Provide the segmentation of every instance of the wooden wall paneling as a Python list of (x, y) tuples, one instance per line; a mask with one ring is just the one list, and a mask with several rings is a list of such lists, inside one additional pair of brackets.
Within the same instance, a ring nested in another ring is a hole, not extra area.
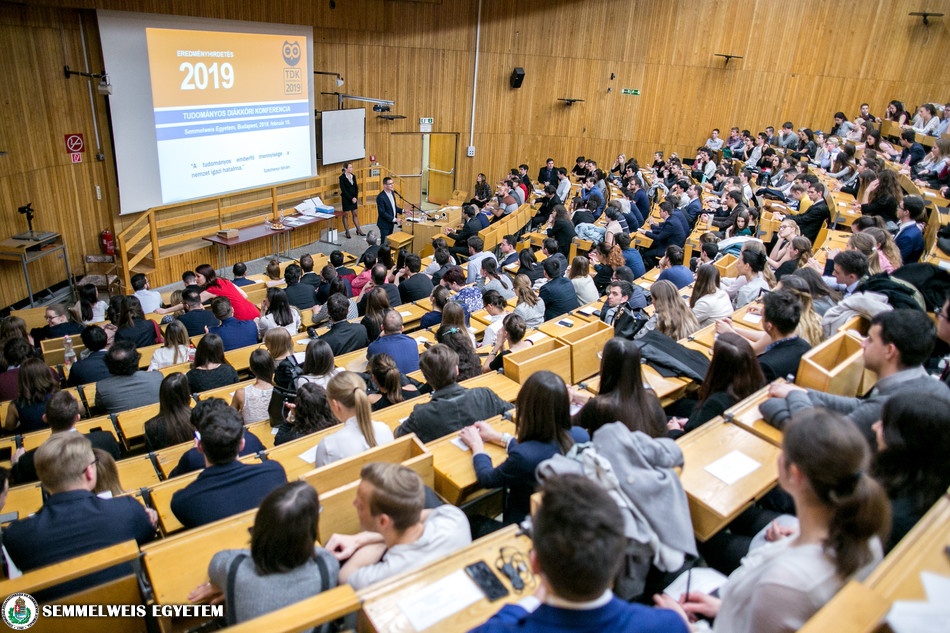
[[(909, 104), (948, 98), (939, 62), (950, 54), (950, 21), (934, 19), (928, 28), (907, 12), (942, 8), (938, 0), (871, 0), (862, 4), (843, 0), (677, 0), (662, 3), (651, 0), (525, 0), (519, 4), (484, 2), (475, 127), (476, 158), (467, 158), (477, 0), (458, 0), (436, 4), (382, 0), (348, 0), (331, 10), (328, 3), (291, 3), (269, 0), (256, 3), (223, 3), (210, 0), (41, 0), (45, 6), (0, 5), (0, 60), (9, 78), (0, 88), (0, 102), (19, 114), (13, 121), (0, 120), (0, 148), (11, 153), (0, 158), (0, 200), (8, 209), (31, 199), (56, 210), (70, 234), (69, 253), (75, 264), (82, 252), (96, 250), (96, 233), (112, 221), (119, 230), (135, 217), (112, 217), (118, 198), (108, 142), (105, 162), (72, 165), (60, 150), (63, 132), (81, 130), (91, 144), (93, 123), (83, 80), (61, 78), (61, 63), (80, 66), (79, 16), (94, 24), (91, 8), (100, 8), (313, 25), (315, 66), (344, 75), (346, 93), (394, 99), (402, 121), (380, 121), (367, 105), (367, 151), (386, 167), (395, 159), (393, 133), (418, 132), (417, 117), (434, 116), (435, 131), (460, 133), (457, 187), (470, 189), (479, 171), (496, 180), (509, 167), (526, 161), (534, 172), (548, 154), (569, 168), (576, 154), (590, 155), (607, 168), (620, 150), (648, 164), (654, 149), (691, 155), (714, 126), (726, 133), (732, 124), (757, 131), (790, 119), (795, 125), (827, 130), (836, 109), (852, 115), (863, 100), (879, 115), (891, 97)], [(12, 302), (23, 296), (19, 270), (5, 266), (0, 267), (0, 301)], [(514, 66), (523, 66), (528, 76), (522, 89), (512, 91), (507, 80)], [(101, 65), (98, 38), (91, 28), (87, 40), (93, 67)], [(55, 280), (58, 267), (52, 262), (36, 265), (38, 277)], [(316, 77), (315, 92), (336, 90), (331, 78)], [(318, 109), (335, 109), (336, 97), (316, 95)], [(18, 219), (3, 216), (0, 230), (20, 230)], [(570, 108), (555, 101), (563, 95), (586, 99)], [(745, 56), (726, 66), (717, 51)], [(96, 96), (98, 121), (105, 122), (103, 98)], [(624, 87), (641, 89), (641, 96), (621, 96)], [(338, 166), (320, 166), (320, 174), (336, 173)], [(103, 187), (103, 200), (95, 200), (94, 185)]]

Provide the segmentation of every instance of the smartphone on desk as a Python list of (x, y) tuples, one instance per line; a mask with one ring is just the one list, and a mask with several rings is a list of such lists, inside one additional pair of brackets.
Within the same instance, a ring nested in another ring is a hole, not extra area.
[(489, 601), (494, 601), (508, 595), (509, 593), (508, 589), (503, 585), (498, 577), (487, 564), (485, 561), (479, 561), (466, 567), (465, 572), (485, 594)]

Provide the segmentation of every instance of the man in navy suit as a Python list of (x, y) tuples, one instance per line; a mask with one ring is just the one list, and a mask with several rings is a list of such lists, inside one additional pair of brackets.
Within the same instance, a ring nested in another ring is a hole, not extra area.
[(555, 167), (555, 162), (553, 158), (548, 158), (544, 167), (539, 170), (538, 178), (537, 179), (540, 186), (548, 185), (548, 184), (556, 186), (558, 180), (557, 175), (557, 171)]
[(900, 226), (895, 242), (900, 251), (903, 264), (919, 262), (925, 247), (923, 235), (917, 223), (924, 217), (924, 200), (918, 196), (905, 196), (899, 204), (897, 214)]
[(251, 320), (246, 321), (235, 318), (233, 308), (230, 301), (227, 297), (216, 297), (211, 304), (213, 316), (220, 320), (220, 324), (216, 326), (207, 328), (207, 332), (218, 334), (222, 339), (225, 351), (231, 350), (256, 344), (258, 342), (257, 325)]
[(84, 358), (75, 362), (70, 368), (67, 384), (73, 386), (95, 382), (109, 377), (110, 373), (105, 363), (107, 336), (104, 330), (96, 325), (89, 325), (81, 333), (81, 339), (89, 354)]
[[(74, 426), (80, 419), (80, 410), (78, 401), (67, 391), (58, 391), (48, 401), (43, 419), (49, 426), (52, 434), (74, 431)], [(35, 457), (38, 449), (27, 451), (22, 446), (13, 454), (11, 476), (13, 481), (17, 484), (36, 481), (38, 477), (35, 465)], [(113, 459), (119, 459), (121, 454), (119, 445), (113, 433), (99, 429), (84, 434), (94, 447), (105, 451), (112, 455)]]
[[(12, 523), (4, 529), (4, 546), (12, 561), (21, 571), (26, 572), (132, 539), (142, 545), (154, 537), (157, 514), (131, 497), (102, 499), (92, 493), (97, 481), (96, 459), (89, 438), (79, 433), (64, 432), (54, 434), (36, 450), (35, 466), (43, 486), (49, 494), (39, 512), (32, 516)], [(45, 601), (130, 574), (132, 569), (126, 564), (107, 569), (55, 587), (37, 598)]]
[(690, 228), (694, 227), (698, 218), (702, 213), (703, 209), (701, 196), (702, 192), (702, 186), (698, 184), (694, 183), (687, 188), (686, 192), (689, 202), (683, 210), (690, 223)]
[(539, 296), (544, 302), (545, 307), (544, 320), (551, 320), (579, 307), (576, 291), (571, 281), (564, 276), (560, 263), (555, 257), (546, 258), (542, 264), (544, 275), (548, 280), (540, 289)]
[(324, 334), (320, 338), (329, 344), (335, 356), (360, 349), (368, 345), (368, 337), (366, 328), (357, 323), (351, 323), (346, 319), (350, 301), (338, 293), (329, 297), (327, 305), (327, 310), (331, 323), (330, 330)]
[(393, 233), (396, 222), (396, 216), (403, 213), (403, 209), (399, 207), (396, 201), (394, 193), (394, 185), (392, 177), (385, 177), (383, 180), (383, 190), (377, 195), (376, 202), (378, 215), (377, 224), (380, 235), (380, 244), (385, 244), (388, 235)]
[(171, 508), (177, 519), (186, 527), (197, 527), (257, 507), (269, 493), (287, 481), (284, 469), (278, 462), (270, 460), (257, 464), (245, 464), (236, 459), (244, 444), (244, 432), (243, 421), (239, 413), (229, 407), (215, 407), (201, 422), (199, 428), (198, 450), (204, 455), (206, 467), (191, 484), (172, 495)]
[(667, 246), (674, 245), (682, 246), (685, 242), (686, 236), (683, 231), (682, 224), (672, 217), (674, 210), (673, 206), (668, 200), (659, 204), (660, 217), (665, 221), (659, 224), (650, 224), (652, 231), (648, 231), (643, 228), (638, 229), (653, 240), (651, 247), (642, 255), (647, 269), (654, 267), (659, 258), (664, 255)]

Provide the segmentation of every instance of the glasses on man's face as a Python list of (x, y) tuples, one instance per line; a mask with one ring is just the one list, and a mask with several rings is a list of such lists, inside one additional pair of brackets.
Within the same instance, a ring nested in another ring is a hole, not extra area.
[(80, 475), (84, 475), (87, 469), (91, 466), (95, 467), (98, 463), (99, 461), (97, 457), (95, 457), (91, 463), (85, 468), (83, 470), (80, 474)]
[(935, 310), (934, 314), (937, 319), (943, 318), (944, 319), (950, 321), (950, 314), (946, 311)]

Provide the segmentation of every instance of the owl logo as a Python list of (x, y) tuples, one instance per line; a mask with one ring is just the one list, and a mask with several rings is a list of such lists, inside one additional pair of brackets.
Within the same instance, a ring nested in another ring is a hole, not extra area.
[(301, 52), (299, 42), (289, 42), (285, 41), (282, 46), (282, 53), (285, 63), (289, 66), (296, 66), (300, 60), (301, 56)]

